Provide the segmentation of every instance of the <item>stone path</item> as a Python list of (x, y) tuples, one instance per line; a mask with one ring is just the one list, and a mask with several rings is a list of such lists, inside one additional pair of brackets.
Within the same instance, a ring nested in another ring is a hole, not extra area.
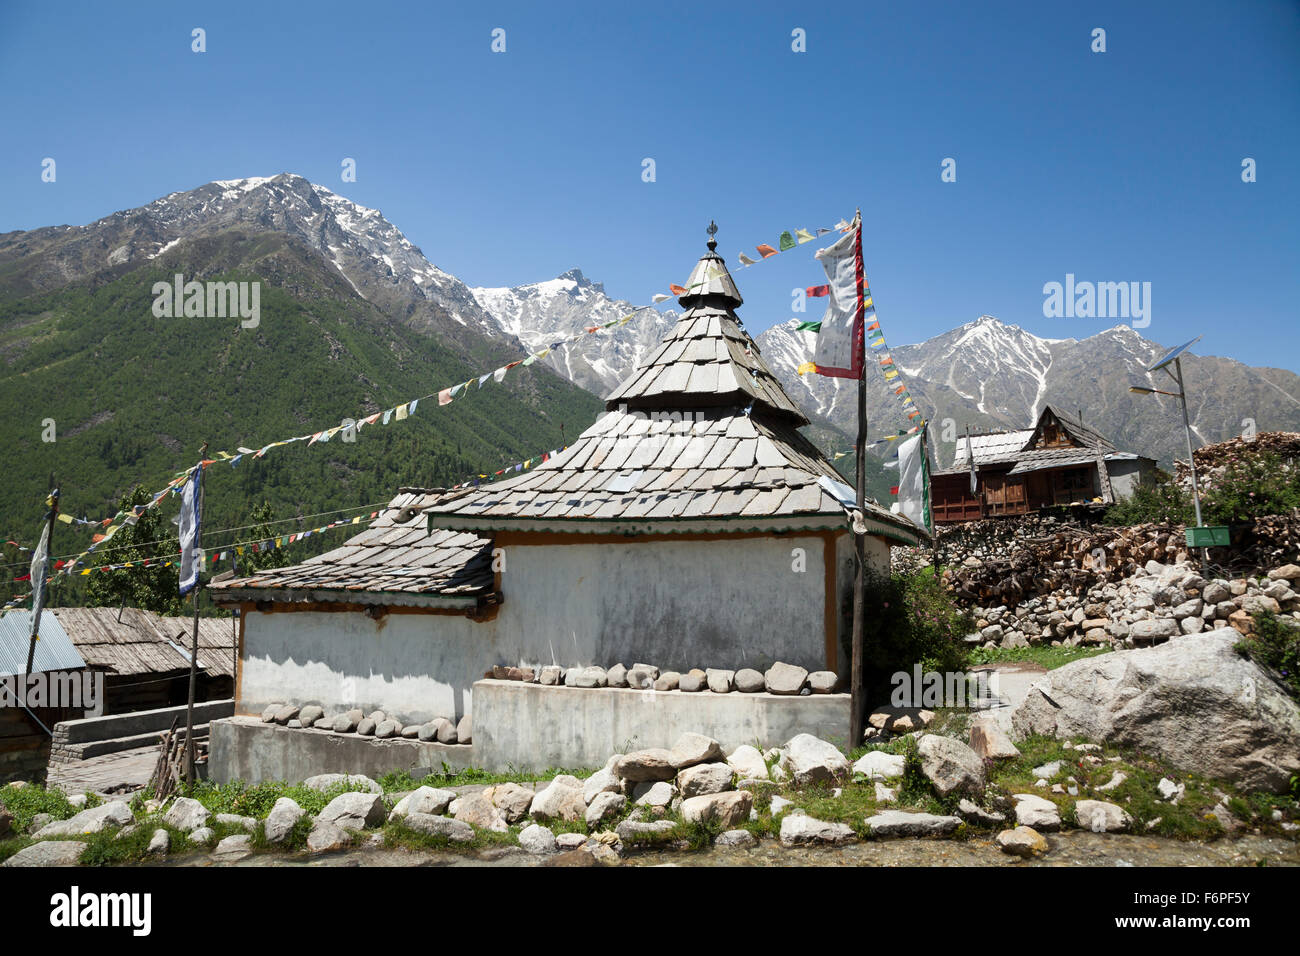
[(110, 791), (122, 793), (121, 787), (128, 786), (133, 789), (142, 789), (147, 783), (156, 765), (159, 751), (157, 745), (109, 754), (71, 763), (55, 765), (50, 770), (47, 785), (59, 787), (69, 794), (88, 792), (105, 793)]

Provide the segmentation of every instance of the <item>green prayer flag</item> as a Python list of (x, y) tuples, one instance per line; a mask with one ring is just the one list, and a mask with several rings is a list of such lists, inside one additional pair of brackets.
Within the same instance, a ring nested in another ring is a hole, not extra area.
[(796, 326), (795, 331), (812, 331), (816, 333), (820, 332), (822, 321), (806, 321), (800, 323)]
[(789, 231), (784, 231), (779, 237), (779, 247), (781, 251), (785, 251), (795, 247), (797, 244), (795, 238)]

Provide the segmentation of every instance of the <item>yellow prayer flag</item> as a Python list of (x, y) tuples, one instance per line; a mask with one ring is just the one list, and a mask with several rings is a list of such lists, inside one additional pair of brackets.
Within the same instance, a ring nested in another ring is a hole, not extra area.
[(816, 366), (815, 362), (804, 362), (799, 365), (797, 369), (797, 374), (802, 375), (816, 371)]
[(396, 420), (403, 420), (407, 418), (409, 414), (408, 411), (408, 407), (405, 403), (396, 407), (395, 414)]

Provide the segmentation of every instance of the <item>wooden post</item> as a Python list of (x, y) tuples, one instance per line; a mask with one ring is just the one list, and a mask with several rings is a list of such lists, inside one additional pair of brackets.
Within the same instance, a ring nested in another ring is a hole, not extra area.
[(195, 529), (195, 549), (199, 556), (199, 562), (195, 586), (192, 591), (193, 607), (193, 623), (186, 723), (185, 756), (184, 765), (186, 786), (191, 788), (195, 782), (195, 747), (193, 737), (196, 688), (199, 616), (199, 600), (202, 584), (201, 523), (202, 521), (204, 472), (202, 461), (206, 454), (208, 445), (206, 441), (201, 448), (197, 490), (198, 498), (199, 521)]
[[(864, 650), (866, 568), (866, 536), (852, 530), (857, 565), (854, 590), (851, 665), (851, 710), (849, 751), (861, 745), (865, 729)], [(867, 432), (865, 334), (855, 345), (860, 355), (860, 369), (857, 404), (856, 491), (857, 506), (865, 516), (866, 485), (865, 464)], [(865, 325), (862, 285), (864, 279), (861, 264), (859, 231), (858, 311), (860, 324)], [(861, 227), (860, 209), (856, 218), (857, 229)]]
[(41, 594), (46, 588), (46, 582), (49, 577), (48, 570), (52, 562), (53, 550), (53, 536), (59, 504), (59, 494), (54, 482), (54, 476), (51, 472), (49, 479), (51, 505), (48, 517), (48, 530), (46, 536), (46, 558), (45, 567), (42, 571), (42, 581), (32, 581), (33, 607), (41, 603), (40, 614), (33, 614), (25, 676), (32, 673), (36, 643), (39, 638), (40, 617), (43, 616), (44, 610)]

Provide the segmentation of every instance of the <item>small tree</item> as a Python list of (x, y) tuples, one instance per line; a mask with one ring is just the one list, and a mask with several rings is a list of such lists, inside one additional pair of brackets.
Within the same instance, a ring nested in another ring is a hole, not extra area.
[[(269, 569), (285, 567), (292, 563), (290, 556), (282, 549), (274, 547), (254, 552), (251, 547), (246, 547), (244, 554), (239, 560), (239, 572), (241, 576)], [(250, 519), (254, 526), (251, 535), (259, 544), (273, 540), (276, 536), (272, 526), (273, 512), (270, 503), (265, 501), (254, 507), (250, 513)]]
[[(149, 566), (138, 566), (110, 571), (96, 571), (87, 577), (86, 600), (89, 606), (129, 606), (166, 615), (181, 615), (185, 610), (179, 594), (179, 570), (178, 565), (164, 566), (166, 562), (179, 560), (179, 540), (169, 521), (156, 509), (145, 509), (134, 524), (123, 526), (115, 533), (103, 555), (104, 565), (150, 560)], [(147, 504), (151, 496), (147, 489), (136, 485), (118, 504), (123, 512)], [(88, 560), (91, 567), (99, 559), (92, 553)]]

